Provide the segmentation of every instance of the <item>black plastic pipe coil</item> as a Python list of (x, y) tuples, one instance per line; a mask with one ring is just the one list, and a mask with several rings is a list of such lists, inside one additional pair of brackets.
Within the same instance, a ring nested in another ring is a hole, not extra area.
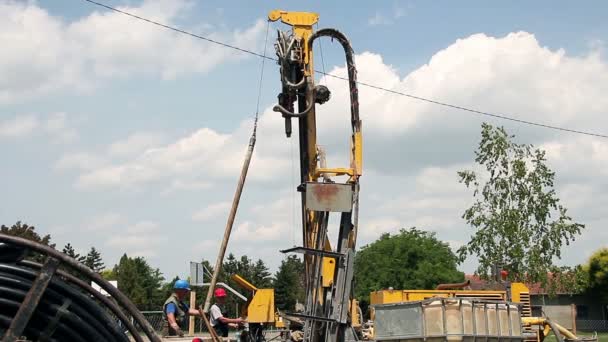
[[(117, 319), (107, 311), (96, 301), (88, 295), (65, 282), (59, 277), (53, 277), (30, 321), (22, 335), (26, 336), (30, 341), (81, 341), (85, 342), (94, 341), (129, 341), (128, 337), (118, 324)], [(4, 335), (18, 309), (37, 276), (39, 270), (22, 265), (8, 262), (0, 262), (0, 336)], [(48, 327), (54, 320), (56, 323), (54, 331)]]

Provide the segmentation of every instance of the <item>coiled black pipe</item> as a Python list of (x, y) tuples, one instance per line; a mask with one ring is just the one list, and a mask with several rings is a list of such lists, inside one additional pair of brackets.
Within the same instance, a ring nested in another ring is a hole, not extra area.
[[(131, 333), (133, 339), (138, 342), (144, 342), (142, 337), (127, 317), (131, 316), (150, 342), (161, 342), (159, 337), (149, 323), (131, 302), (117, 289), (106, 281), (99, 275), (70, 257), (47, 246), (28, 240), (0, 233), (0, 336), (4, 336), (11, 325), (18, 311), (24, 306), (23, 304), (34, 284), (41, 273), (42, 265), (22, 259), (31, 251), (58, 261), (65, 267), (77, 271), (85, 280), (79, 279), (70, 274), (60, 270), (48, 273), (52, 276), (23, 332), (29, 340), (50, 342), (55, 341), (92, 341), (125, 342), (129, 340), (124, 328)], [(112, 299), (106, 298), (88, 285), (92, 280), (111, 295)]]
[[(116, 321), (92, 299), (69, 285), (60, 279), (54, 278), (46, 290), (39, 304), (24, 333), (28, 338), (38, 340), (48, 324), (58, 313), (65, 300), (69, 298), (70, 302), (61, 317), (55, 331), (51, 336), (54, 340), (63, 341), (118, 341), (125, 342), (129, 339), (117, 326)], [(24, 266), (7, 264), (3, 263), (0, 267), (0, 311), (5, 316), (15, 315), (37, 275), (37, 272)], [(4, 332), (8, 327), (9, 325), (0, 324), (0, 332)]]

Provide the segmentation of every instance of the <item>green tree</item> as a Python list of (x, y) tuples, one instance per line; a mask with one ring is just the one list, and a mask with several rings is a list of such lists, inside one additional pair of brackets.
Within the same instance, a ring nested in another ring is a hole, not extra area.
[(463, 282), (464, 274), (457, 270), (457, 256), (453, 253), (448, 244), (437, 239), (434, 233), (411, 228), (409, 230), (401, 229), (398, 234), (392, 235), (386, 233), (373, 243), (362, 247), (355, 257), (355, 295), (358, 300), (364, 303), (368, 303), (370, 292), (391, 287), (395, 289), (432, 289), (441, 283)]
[(566, 209), (561, 205), (553, 187), (555, 175), (546, 164), (545, 152), (530, 145), (514, 143), (503, 127), (497, 128), (485, 123), (482, 126), (481, 138), (475, 160), (486, 172), (482, 174), (469, 170), (458, 172), (460, 182), (473, 189), (474, 203), (461, 216), (476, 230), (469, 242), (458, 250), (461, 261), (470, 255), (477, 255), (479, 265), (477, 273), (485, 278), (489, 278), (489, 271), (495, 266), (501, 267), (508, 272), (510, 280), (518, 281), (547, 283), (547, 273), (557, 269), (553, 262), (555, 258), (560, 258), (562, 246), (573, 241), (585, 225), (573, 222)]
[(22, 224), (20, 220), (10, 227), (3, 225), (0, 228), (0, 233), (19, 237), (23, 238), (49, 246), (55, 249), (55, 244), (50, 243), (51, 239), (51, 235), (47, 234), (48, 235), (41, 236), (35, 231), (35, 227), (27, 224)]
[(296, 302), (303, 303), (305, 295), (304, 284), (304, 264), (298, 256), (291, 255), (282, 261), (278, 271), (276, 272), (273, 284), (275, 291), (275, 305), (277, 309), (284, 311), (294, 311)]
[(162, 284), (164, 280), (159, 270), (151, 267), (143, 257), (139, 257), (131, 258), (124, 254), (117, 265), (113, 268), (113, 273), (118, 283), (118, 288), (141, 310), (159, 310), (166, 299)]
[(70, 243), (67, 243), (64, 247), (62, 251), (65, 254), (77, 260), (79, 260), (80, 256), (80, 254), (76, 253), (74, 249)]
[(105, 267), (100, 252), (95, 249), (95, 247), (91, 247), (90, 251), (89, 251), (84, 259), (85, 260), (81, 260), (84, 264), (95, 272), (100, 273)]
[[(20, 220), (10, 227), (3, 225), (0, 228), (0, 233), (19, 237), (33, 241), (50, 247), (55, 249), (55, 244), (51, 243), (51, 235), (47, 234), (48, 235), (41, 236), (36, 232), (34, 226), (30, 226), (26, 224), (22, 224)], [(28, 253), (30, 254), (25, 258), (42, 264), (45, 260), (45, 257), (36, 253)]]
[(87, 256), (76, 253), (73, 247), (70, 243), (67, 243), (64, 247), (62, 251), (64, 253), (78, 261), (82, 263), (84, 263), (86, 259)]
[(589, 279), (589, 290), (595, 298), (601, 299), (604, 303), (608, 302), (608, 248), (601, 248), (592, 254), (586, 267)]
[(272, 276), (269, 269), (266, 265), (262, 259), (258, 259), (254, 266), (253, 265), (251, 282), (258, 288), (270, 288), (272, 285)]

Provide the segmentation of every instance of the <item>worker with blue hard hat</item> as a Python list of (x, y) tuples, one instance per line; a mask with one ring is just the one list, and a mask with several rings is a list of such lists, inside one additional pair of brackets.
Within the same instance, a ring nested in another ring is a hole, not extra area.
[(173, 292), (163, 304), (163, 336), (178, 336), (183, 337), (183, 330), (188, 322), (189, 315), (200, 316), (200, 312), (198, 310), (190, 308), (184, 301), (190, 290), (190, 286), (187, 280), (180, 279), (175, 282), (173, 288)]

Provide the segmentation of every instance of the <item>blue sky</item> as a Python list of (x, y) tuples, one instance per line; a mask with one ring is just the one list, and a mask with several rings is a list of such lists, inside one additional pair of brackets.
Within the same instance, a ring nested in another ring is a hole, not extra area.
[[(8, 225), (20, 220), (35, 225), (41, 233), (49, 233), (60, 247), (69, 241), (82, 252), (92, 246), (100, 249), (109, 267), (124, 253), (146, 256), (154, 267), (160, 267), (167, 277), (186, 275), (189, 260), (214, 259), (247, 141), (257, 96), (261, 60), (181, 35), (103, 9), (83, 1), (0, 1), (0, 43), (9, 48), (0, 57), (0, 125), (0, 153), (3, 157), (0, 186), (6, 196), (0, 203), (0, 222)], [(336, 27), (348, 35), (358, 56), (359, 80), (451, 103), (577, 129), (608, 133), (604, 92), (608, 87), (605, 41), (608, 31), (605, 2), (514, 2), (495, 4), (403, 1), (327, 3), (266, 2), (174, 1), (104, 1), (109, 5), (122, 7), (147, 17), (262, 53), (268, 11), (275, 8), (320, 12), (320, 27)], [(456, 247), (465, 242), (471, 231), (459, 217), (472, 197), (457, 181), (456, 170), (471, 167), (482, 118), (369, 89), (360, 89), (365, 140), (365, 174), (362, 179), (361, 244), (369, 243), (383, 232), (414, 225), (433, 231)], [(292, 168), (297, 163), (290, 155), (298, 142), (285, 139), (280, 116), (270, 111), (280, 87), (277, 65), (266, 63), (262, 93), (259, 141), (229, 250), (265, 260), (274, 270), (283, 256), (277, 251), (300, 241)], [(502, 124), (521, 141), (543, 146), (557, 174), (558, 193), (576, 220), (587, 224), (587, 230), (564, 254), (563, 264), (583, 263), (592, 250), (606, 245), (605, 219), (602, 208), (607, 204), (608, 145), (602, 140), (493, 120), (494, 124)], [(348, 103), (343, 82), (321, 79), (331, 87), (334, 100), (320, 109), (319, 132), (332, 163), (338, 164), (345, 156)], [(341, 50), (329, 41), (322, 41), (323, 64), (317, 51), (316, 68), (344, 74)], [(272, 45), (278, 23), (270, 26), (268, 54), (273, 55)], [(470, 272), (475, 262), (469, 261), (462, 268)]]

